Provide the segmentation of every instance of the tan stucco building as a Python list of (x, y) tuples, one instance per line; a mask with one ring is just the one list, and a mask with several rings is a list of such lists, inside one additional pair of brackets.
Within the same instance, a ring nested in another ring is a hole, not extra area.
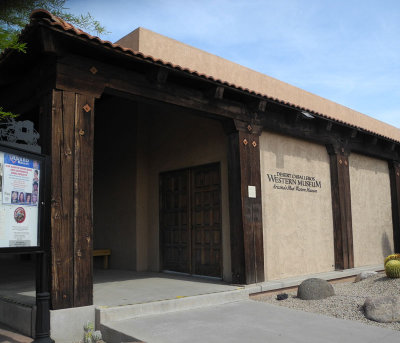
[(93, 249), (111, 249), (110, 268), (157, 272), (168, 271), (213, 277), (235, 284), (248, 284), (382, 263), (385, 256), (400, 249), (400, 130), (387, 124), (270, 77), (142, 28), (137, 29), (114, 44), (86, 34), (45, 11), (36, 11), (22, 36), (29, 46), (27, 54), (22, 56), (7, 50), (0, 58), (0, 102), (9, 109), (20, 112), (23, 117), (34, 122), (40, 133), (43, 153), (50, 158), (52, 170), (50, 190), (49, 233), (51, 309), (55, 310), (91, 305), (93, 296)]

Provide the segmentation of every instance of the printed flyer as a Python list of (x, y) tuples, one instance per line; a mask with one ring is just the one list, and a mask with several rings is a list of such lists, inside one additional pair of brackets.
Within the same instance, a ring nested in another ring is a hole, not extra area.
[(38, 245), (37, 237), (38, 235), (38, 222), (40, 171), (40, 162), (25, 157), (7, 153), (0, 151), (0, 248), (11, 247), (34, 247)]

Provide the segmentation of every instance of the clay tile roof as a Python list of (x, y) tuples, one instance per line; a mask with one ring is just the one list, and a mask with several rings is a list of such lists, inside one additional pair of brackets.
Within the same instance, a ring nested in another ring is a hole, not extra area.
[[(100, 39), (99, 37), (93, 36), (77, 28), (45, 10), (40, 9), (32, 12), (31, 17), (31, 24), (36, 21), (44, 22), (50, 26), (56, 27), (68, 32), (100, 44), (123, 52), (127, 54), (181, 71), (233, 88), (246, 92), (250, 94), (283, 104), (302, 111), (306, 111), (314, 115), (322, 117), (335, 122), (341, 123), (372, 134), (383, 137), (392, 141), (400, 142), (400, 129), (335, 103), (287, 84), (278, 80), (274, 80), (301, 92), (306, 96), (318, 101), (327, 102), (321, 106), (332, 110), (328, 111), (317, 111), (311, 107), (307, 106), (302, 106), (297, 103), (280, 97), (276, 97), (249, 89), (236, 84), (232, 83), (183, 67), (164, 60), (155, 58), (111, 42)], [(335, 113), (339, 109), (340, 114)]]

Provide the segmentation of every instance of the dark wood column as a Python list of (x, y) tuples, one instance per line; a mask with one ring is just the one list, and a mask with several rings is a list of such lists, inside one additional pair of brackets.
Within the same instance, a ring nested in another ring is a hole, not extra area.
[(331, 187), (332, 199), (333, 223), (334, 227), (334, 243), (335, 269), (346, 269), (354, 267), (353, 238), (352, 229), (351, 201), (350, 184), (349, 165), (348, 158), (349, 152), (343, 147), (332, 145), (327, 145), (327, 149), (330, 157)]
[(394, 245), (394, 249), (396, 253), (400, 253), (400, 163), (397, 161), (389, 161), (390, 181), (391, 190), (392, 212), (393, 229)]
[(94, 97), (68, 91), (54, 90), (42, 99), (41, 106), (41, 126), (45, 132), (43, 145), (46, 149), (45, 153), (51, 156), (51, 167), (52, 171), (51, 184), (51, 290), (52, 309), (58, 309), (90, 305), (93, 303), (92, 245), (93, 228), (92, 221), (93, 146), (94, 124)]
[[(235, 120), (235, 129), (228, 134), (229, 138), (228, 166), (229, 180), (230, 217), (231, 235), (231, 246), (232, 278), (234, 283), (243, 283), (250, 284), (264, 281), (264, 263), (263, 240), (262, 212), (261, 189), (260, 162), (259, 137), (261, 131), (261, 127), (238, 121)], [(255, 194), (251, 193), (255, 190)]]

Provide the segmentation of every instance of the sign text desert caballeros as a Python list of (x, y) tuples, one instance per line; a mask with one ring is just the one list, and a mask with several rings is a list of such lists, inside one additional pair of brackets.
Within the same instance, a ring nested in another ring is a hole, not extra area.
[(314, 176), (310, 176), (280, 172), (276, 172), (276, 174), (267, 174), (268, 181), (273, 183), (273, 188), (276, 189), (292, 191), (306, 192), (317, 193), (318, 189), (322, 188), (321, 181), (317, 180)]

